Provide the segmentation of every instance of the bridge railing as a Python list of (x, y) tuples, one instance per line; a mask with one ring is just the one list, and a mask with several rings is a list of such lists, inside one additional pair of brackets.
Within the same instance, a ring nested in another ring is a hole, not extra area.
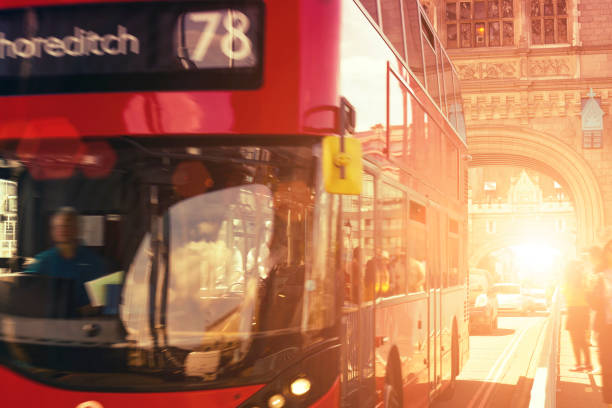
[(553, 296), (551, 308), (551, 314), (546, 324), (546, 327), (539, 346), (540, 353), (538, 359), (530, 395), (529, 408), (554, 408), (556, 405), (556, 396), (558, 372), (558, 362), (560, 342), (560, 324), (561, 319), (560, 314), (560, 292), (557, 287)]

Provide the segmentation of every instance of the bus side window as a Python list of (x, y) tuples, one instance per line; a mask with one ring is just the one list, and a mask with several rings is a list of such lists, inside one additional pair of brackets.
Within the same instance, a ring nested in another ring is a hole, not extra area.
[(449, 278), (449, 282), (450, 286), (454, 286), (462, 284), (462, 279), (460, 279), (459, 270), (459, 245), (458, 224), (457, 220), (449, 219), (448, 238), (448, 260)]
[(410, 201), (409, 210), (409, 253), (407, 287), (409, 293), (421, 292), (425, 290), (425, 285), (427, 273), (427, 266), (426, 262), (427, 256), (427, 239), (426, 216), (426, 208), (422, 205), (414, 201)]
[(387, 154), (404, 162), (406, 166), (414, 166), (415, 155), (414, 148), (414, 138), (413, 134), (416, 128), (413, 124), (413, 97), (403, 82), (399, 80), (394, 70), (389, 67), (388, 96), (389, 100), (387, 129), (391, 130), (390, 136), (387, 141)]
[(440, 289), (442, 286), (442, 263), (440, 258), (441, 254), (441, 248), (440, 246), (442, 239), (440, 224), (441, 215), (438, 209), (430, 206), (427, 223), (427, 227), (430, 234), (428, 238), (428, 271), (428, 289)]
[(424, 17), (422, 17), (421, 21), (425, 67), (426, 84), (427, 90), (438, 106), (440, 106), (440, 96), (439, 79), (438, 74), (439, 72), (437, 55), (439, 44), (436, 40), (431, 27)]
[(344, 273), (344, 304), (358, 304), (361, 298), (362, 266), (362, 258), (359, 238), (360, 234), (359, 211), (359, 206), (360, 200), (359, 196), (345, 195), (342, 198), (342, 228), (343, 232), (342, 241), (344, 257), (343, 267)]
[(377, 1), (375, 0), (360, 0), (360, 2), (370, 15), (373, 20), (378, 24), (379, 24), (378, 11)]
[(383, 269), (380, 273), (381, 289), (381, 295), (384, 297), (402, 294), (406, 293), (407, 267), (404, 239), (406, 206), (406, 201), (404, 192), (383, 182), (381, 189), (380, 207), (380, 216), (382, 220), (382, 228), (380, 233), (382, 240)]
[(402, 2), (404, 10), (404, 26), (405, 42), (407, 50), (407, 60), (409, 67), (422, 84), (425, 84), (423, 64), (422, 47), (419, 19), (418, 6), (418, 0), (404, 0)]
[(360, 211), (361, 222), (359, 238), (361, 243), (361, 260), (364, 273), (362, 292), (362, 300), (366, 302), (373, 300), (376, 292), (375, 243), (375, 223), (374, 202), (375, 194), (374, 178), (371, 174), (364, 173), (362, 188)]

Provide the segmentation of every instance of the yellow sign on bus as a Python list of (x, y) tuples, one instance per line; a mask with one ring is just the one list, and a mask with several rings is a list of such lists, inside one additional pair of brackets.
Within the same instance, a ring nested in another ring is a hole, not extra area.
[(357, 195), (361, 193), (362, 173), (362, 155), (361, 144), (359, 140), (351, 138), (344, 138), (344, 152), (341, 151), (340, 137), (334, 136), (329, 136), (324, 138), (323, 143), (323, 174), (326, 191), (330, 193), (352, 195)]

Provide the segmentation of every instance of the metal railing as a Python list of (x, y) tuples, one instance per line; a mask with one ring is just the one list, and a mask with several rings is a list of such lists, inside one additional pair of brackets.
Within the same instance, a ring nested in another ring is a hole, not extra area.
[(560, 292), (557, 287), (553, 296), (550, 319), (549, 317), (542, 341), (542, 346), (540, 352), (533, 382), (531, 389), (529, 404), (529, 408), (554, 408), (556, 405), (556, 396), (558, 372), (558, 361), (560, 342)]

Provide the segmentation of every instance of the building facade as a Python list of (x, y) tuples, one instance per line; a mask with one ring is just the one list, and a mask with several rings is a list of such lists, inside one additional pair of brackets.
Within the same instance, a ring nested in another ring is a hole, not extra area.
[(612, 221), (612, 121), (610, 114), (610, 99), (612, 95), (612, 2), (599, 0), (422, 0), (423, 4), (460, 75), (472, 168), (487, 165), (520, 166), (546, 174), (560, 183), (567, 192), (576, 212), (576, 229), (578, 250), (607, 237)]

